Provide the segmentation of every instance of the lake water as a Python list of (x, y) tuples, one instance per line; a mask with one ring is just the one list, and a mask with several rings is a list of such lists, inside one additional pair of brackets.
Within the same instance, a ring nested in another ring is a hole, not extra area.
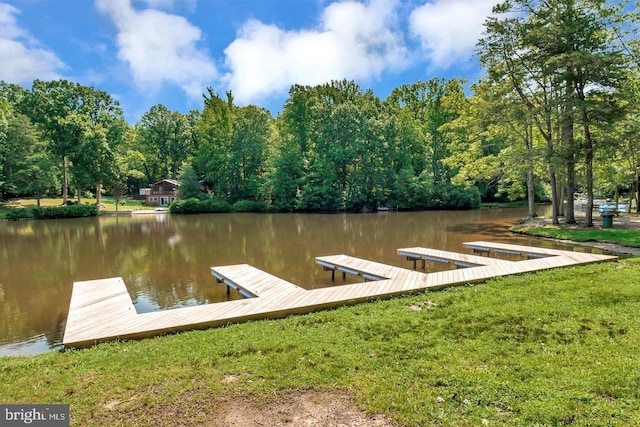
[[(550, 247), (549, 241), (512, 235), (506, 229), (527, 212), (523, 209), (491, 209), (468, 211), (389, 212), (373, 214), (209, 214), (186, 216), (160, 214), (56, 220), (0, 222), (0, 355), (19, 355), (43, 352), (61, 346), (73, 282), (122, 276), (139, 313), (242, 298), (234, 290), (228, 297), (225, 285), (216, 283), (209, 267), (246, 263), (308, 289), (344, 284), (340, 274), (333, 283), (330, 275), (315, 264), (315, 256), (346, 254), (411, 269), (412, 264), (396, 254), (396, 248), (420, 246), (468, 253), (462, 242), (477, 240), (489, 240)], [(428, 270), (450, 268), (440, 264), (428, 266)]]

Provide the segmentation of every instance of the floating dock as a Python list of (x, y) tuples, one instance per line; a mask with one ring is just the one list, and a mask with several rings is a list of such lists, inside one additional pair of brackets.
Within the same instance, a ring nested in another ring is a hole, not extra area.
[[(246, 264), (210, 268), (212, 274), (218, 282), (227, 284), (228, 290), (234, 289), (246, 298), (238, 300), (138, 314), (129, 295), (125, 284), (121, 278), (104, 279), (74, 283), (63, 341), (65, 347), (87, 347), (103, 341), (147, 338), (172, 332), (206, 328), (259, 319), (281, 318), (291, 314), (307, 313), (334, 307), (431, 289), (440, 289), (461, 284), (481, 282), (494, 277), (525, 273), (554, 268), (616, 260), (616, 256), (602, 255), (480, 241), (463, 244), (473, 255), (425, 248), (399, 248), (397, 254), (413, 262), (413, 270), (401, 268), (344, 255), (318, 257), (315, 262), (334, 277), (337, 272), (361, 277), (365, 282), (308, 290)], [(442, 262), (454, 264), (458, 269), (435, 272), (416, 271), (418, 261)], [(523, 260), (505, 260), (494, 257), (501, 253), (519, 255)]]

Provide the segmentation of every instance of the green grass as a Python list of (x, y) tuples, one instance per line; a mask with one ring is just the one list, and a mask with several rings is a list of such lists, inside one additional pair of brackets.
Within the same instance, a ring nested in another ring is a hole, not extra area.
[[(0, 219), (6, 218), (9, 211), (14, 208), (29, 208), (37, 206), (37, 203), (35, 199), (17, 199), (1, 204), (0, 205)], [(139, 200), (135, 200), (127, 198), (120, 201), (118, 208), (119, 211), (137, 209), (153, 209), (156, 207), (150, 206), (146, 206)], [(116, 207), (114, 199), (110, 197), (101, 197), (101, 211), (114, 212), (116, 211)], [(62, 198), (45, 198), (41, 200), (41, 207), (58, 206), (62, 206)], [(92, 204), (96, 202), (95, 198), (82, 198), (82, 204)], [(75, 201), (75, 199), (71, 199), (70, 200)]]
[[(125, 199), (121, 199), (117, 210), (145, 209), (155, 209), (155, 206), (147, 206), (143, 204), (143, 201), (130, 199), (129, 198)], [(115, 201), (112, 197), (101, 197), (101, 204), (106, 211), (116, 211)], [(95, 203), (95, 199), (91, 199), (91, 203)]]
[(564, 226), (546, 226), (540, 227), (524, 224), (513, 226), (510, 231), (535, 236), (575, 241), (580, 242), (596, 241), (601, 242), (617, 243), (631, 247), (640, 247), (640, 231), (623, 229), (610, 228), (604, 229), (592, 228), (588, 229), (573, 227), (569, 228)]
[[(0, 358), (0, 402), (63, 402), (71, 405), (72, 425), (163, 425), (162, 413), (180, 413), (182, 425), (197, 425), (215, 413), (215, 401), (225, 396), (252, 396), (267, 400), (285, 392), (308, 389), (348, 391), (365, 410), (386, 414), (406, 426), (474, 426), (478, 425), (533, 426), (585, 425), (614, 426), (640, 425), (640, 257), (618, 261), (497, 279), (483, 284), (413, 295), (278, 320), (259, 321), (138, 341), (103, 344), (86, 350), (54, 352), (33, 357)], [(237, 378), (234, 382), (223, 381), (230, 376)]]

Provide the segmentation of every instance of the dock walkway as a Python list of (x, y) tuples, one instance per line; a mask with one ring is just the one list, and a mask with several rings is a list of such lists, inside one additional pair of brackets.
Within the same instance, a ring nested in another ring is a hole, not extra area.
[(422, 268), (425, 268), (424, 261), (428, 261), (452, 264), (464, 268), (475, 267), (485, 265), (492, 265), (497, 266), (510, 264), (509, 261), (475, 255), (464, 254), (455, 252), (417, 247), (412, 248), (405, 248), (396, 250), (399, 256), (404, 256), (409, 260), (414, 260), (414, 270), (416, 267), (415, 260), (423, 260)]
[(337, 271), (359, 277), (365, 282), (308, 290), (246, 264), (210, 268), (212, 275), (219, 281), (241, 293), (245, 299), (138, 314), (129, 295), (125, 284), (121, 278), (104, 279), (74, 283), (63, 341), (64, 347), (87, 347), (99, 342), (120, 339), (140, 339), (171, 332), (205, 328), (258, 319), (279, 318), (296, 313), (306, 313), (323, 309), (430, 289), (438, 289), (467, 283), (480, 282), (495, 277), (561, 267), (614, 260), (613, 256), (519, 246), (489, 242), (468, 242), (466, 247), (489, 255), (507, 251), (520, 254), (527, 259), (519, 261), (502, 260), (498, 258), (422, 248), (406, 248), (397, 250), (399, 255), (414, 259), (449, 262), (465, 268), (427, 273), (392, 266), (345, 255), (316, 257), (316, 263), (333, 275)]

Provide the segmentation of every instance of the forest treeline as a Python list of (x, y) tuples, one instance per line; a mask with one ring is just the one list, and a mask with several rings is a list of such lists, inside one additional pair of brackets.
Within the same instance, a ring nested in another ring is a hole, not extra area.
[[(218, 94), (209, 88), (203, 96), (203, 108), (183, 114), (156, 104), (133, 125), (126, 122), (118, 102), (106, 92), (65, 80), (35, 81), (30, 89), (0, 82), (0, 194), (2, 198), (54, 195), (81, 197), (90, 192), (99, 198), (103, 192), (117, 198), (165, 178), (180, 178), (182, 198), (193, 197), (231, 204), (239, 203), (279, 211), (367, 211), (381, 206), (408, 209), (474, 208), (482, 201), (529, 199), (529, 215), (535, 215), (534, 201), (551, 200), (554, 223), (563, 214), (567, 223), (575, 222), (572, 201), (579, 192), (592, 204), (594, 197), (617, 197), (621, 189), (637, 207), (640, 166), (639, 115), (640, 81), (637, 13), (626, 2), (562, 0), (540, 1), (521, 0), (501, 2), (487, 22), (476, 52), (487, 74), (474, 83), (436, 78), (399, 86), (384, 100), (350, 80), (334, 81), (315, 86), (293, 85), (278, 117), (257, 105), (237, 106), (232, 93)], [(593, 221), (588, 208), (587, 222)]]

